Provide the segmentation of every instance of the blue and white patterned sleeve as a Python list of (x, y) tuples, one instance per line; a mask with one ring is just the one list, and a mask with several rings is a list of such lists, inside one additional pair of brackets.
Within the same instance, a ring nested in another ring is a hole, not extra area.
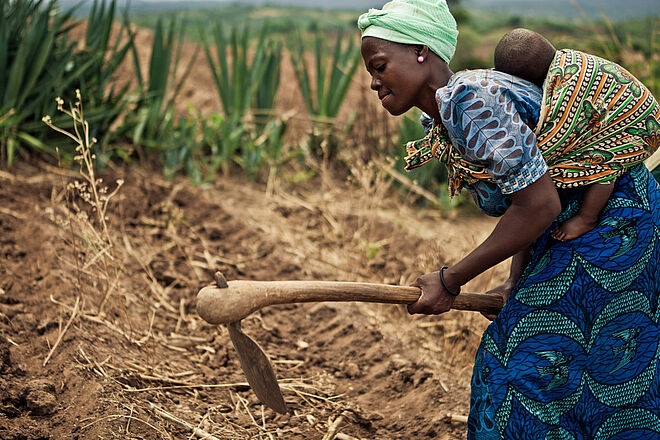
[(436, 97), (439, 103), (441, 117), (454, 146), (462, 157), (470, 162), (486, 167), (503, 194), (511, 194), (524, 188), (537, 180), (547, 172), (548, 168), (536, 144), (536, 135), (523, 119), (525, 109), (520, 106), (521, 98), (502, 81), (490, 78), (486, 75), (479, 76), (475, 74), (472, 78), (461, 78), (446, 87), (438, 89)]
[(429, 133), (433, 125), (433, 118), (432, 118), (427, 114), (423, 112), (420, 117), (420, 122), (424, 130), (425, 134)]

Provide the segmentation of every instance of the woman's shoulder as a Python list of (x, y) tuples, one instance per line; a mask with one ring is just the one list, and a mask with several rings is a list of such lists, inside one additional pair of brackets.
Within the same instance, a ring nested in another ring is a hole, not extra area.
[(474, 69), (459, 71), (452, 76), (446, 86), (436, 90), (436, 99), (439, 105), (447, 105), (451, 102), (464, 101), (464, 97), (481, 98), (489, 101), (493, 100), (497, 101), (500, 96), (505, 94), (515, 101), (541, 101), (542, 91), (539, 87), (530, 82), (509, 74), (491, 69)]
[(451, 77), (446, 87), (454, 87), (460, 85), (464, 85), (468, 87), (480, 88), (492, 86), (496, 86), (499, 88), (534, 88), (539, 89), (534, 84), (521, 78), (502, 72), (492, 69), (471, 69), (469, 70), (463, 70), (456, 73)]

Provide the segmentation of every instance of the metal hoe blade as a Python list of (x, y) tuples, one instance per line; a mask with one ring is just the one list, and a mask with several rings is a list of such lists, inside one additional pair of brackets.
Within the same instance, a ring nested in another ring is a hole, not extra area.
[(267, 356), (259, 345), (242, 331), (240, 326), (240, 322), (234, 322), (227, 325), (231, 339), (237, 351), (240, 363), (248, 382), (260, 401), (275, 411), (282, 414), (287, 413), (288, 409), (284, 400), (276, 377), (271, 364)]
[[(238, 355), (241, 366), (250, 386), (261, 402), (277, 412), (284, 414), (289, 411), (285, 402), (274, 371), (268, 357), (261, 347), (251, 338), (242, 331), (240, 321), (236, 321), (227, 325), (230, 337)], [(215, 279), (217, 286), (225, 289), (228, 285), (224, 277), (221, 272), (216, 272)]]

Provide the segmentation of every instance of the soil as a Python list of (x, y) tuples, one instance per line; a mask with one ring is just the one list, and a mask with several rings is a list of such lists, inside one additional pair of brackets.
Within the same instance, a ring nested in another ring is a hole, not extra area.
[[(454, 311), (438, 316), (409, 316), (404, 306), (348, 302), (295, 304), (267, 307), (243, 320), (243, 328), (270, 356), (292, 413), (281, 416), (260, 404), (247, 386), (226, 329), (206, 324), (195, 312), (195, 294), (212, 280), (216, 269), (230, 279), (277, 280), (337, 280), (410, 284), (418, 275), (457, 260), (487, 235), (494, 224), (488, 219), (446, 214), (404, 206), (391, 194), (376, 199), (368, 190), (337, 182), (332, 188), (294, 190), (283, 185), (267, 195), (262, 186), (235, 177), (218, 180), (211, 188), (194, 187), (185, 180), (164, 181), (137, 168), (120, 169), (103, 177), (107, 183), (121, 177), (126, 182), (108, 206), (108, 224), (115, 246), (112, 251), (118, 280), (100, 315), (98, 311), (109, 277), (80, 232), (65, 225), (73, 211), (63, 189), (71, 174), (41, 164), (40, 168), (22, 165), (0, 176), (0, 439), (190, 438), (193, 426), (222, 439), (260, 438), (323, 439), (332, 423), (343, 414), (337, 431), (360, 439), (465, 438), (465, 425), (458, 416), (467, 416), (472, 358), (487, 320), (478, 313)], [(505, 267), (497, 267), (464, 287), (464, 291), (485, 291), (504, 278)], [(162, 410), (190, 425), (172, 422)]]
[[(292, 304), (267, 307), (242, 320), (243, 329), (269, 354), (291, 412), (281, 415), (262, 405), (248, 387), (226, 328), (207, 324), (196, 313), (196, 293), (211, 282), (217, 269), (229, 280), (329, 280), (373, 282), (407, 285), (420, 275), (457, 261), (485, 238), (495, 225), (492, 219), (411, 206), (393, 190), (389, 178), (365, 167), (352, 169), (352, 183), (323, 172), (301, 184), (291, 185), (285, 172), (267, 188), (238, 174), (218, 178), (212, 185), (194, 187), (184, 177), (166, 181), (143, 165), (105, 169), (100, 186), (114, 190), (118, 178), (125, 182), (107, 206), (107, 232), (111, 246), (99, 245), (103, 230), (81, 193), (68, 185), (82, 175), (39, 162), (0, 171), (0, 438), (5, 440), (70, 439), (188, 439), (195, 438), (240, 439), (464, 439), (472, 361), (482, 333), (489, 321), (478, 313), (453, 311), (437, 316), (410, 316), (404, 306), (353, 302)], [(220, 111), (201, 61), (182, 92), (181, 108), (193, 103), (201, 112)], [(508, 269), (502, 264), (471, 281), (462, 291), (485, 292), (503, 280)], [(362, 108), (368, 80), (360, 73), (348, 98), (349, 108)], [(280, 109), (303, 108), (294, 92), (282, 94)], [(148, 33), (138, 40), (142, 54), (149, 45)], [(382, 108), (365, 111), (380, 120)]]

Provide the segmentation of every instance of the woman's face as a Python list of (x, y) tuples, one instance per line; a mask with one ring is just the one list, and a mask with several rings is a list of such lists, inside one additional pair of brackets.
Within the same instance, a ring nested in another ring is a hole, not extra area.
[(362, 41), (361, 52), (367, 70), (372, 77), (371, 88), (377, 92), (383, 106), (391, 115), (399, 116), (420, 103), (421, 93), (425, 82), (424, 71), (417, 60), (417, 56), (414, 46), (400, 44), (373, 37), (365, 37)]

